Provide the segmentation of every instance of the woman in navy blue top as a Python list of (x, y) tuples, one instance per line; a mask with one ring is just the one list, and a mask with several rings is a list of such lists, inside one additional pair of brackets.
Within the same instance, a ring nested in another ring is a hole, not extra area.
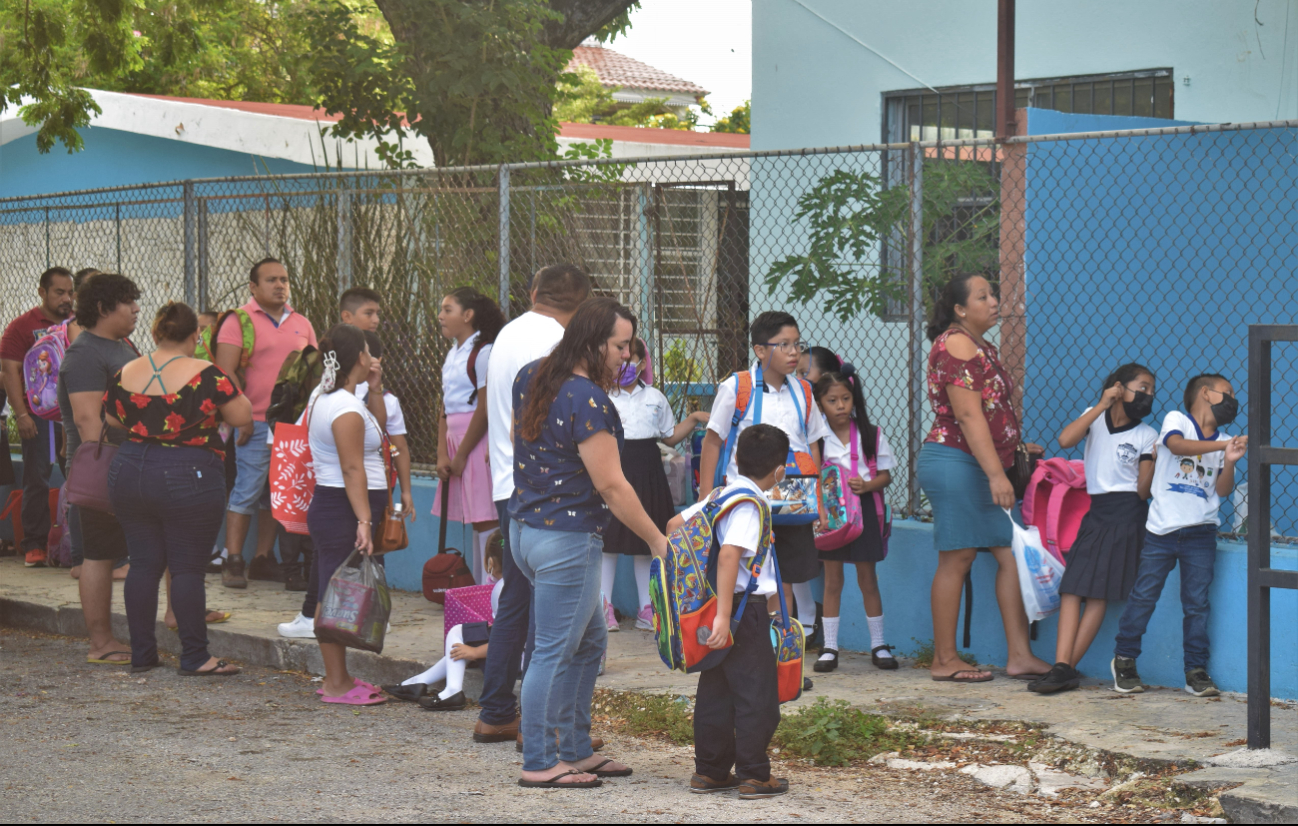
[(648, 515), (621, 470), (622, 424), (607, 393), (628, 356), (636, 325), (631, 312), (610, 298), (595, 298), (583, 302), (566, 328), (562, 341), (550, 356), (525, 366), (514, 382), (514, 492), (509, 504), (511, 549), (519, 568), (534, 586), (535, 647), (522, 687), (523, 771), (520, 786), (547, 788), (590, 788), (600, 785), (602, 777), (631, 775), (629, 768), (592, 751), (590, 736), (590, 708), (597, 672), (607, 644), (607, 629), (601, 608), (600, 581), (604, 533), (612, 515), (646, 541), (655, 554), (665, 554), (667, 541)]

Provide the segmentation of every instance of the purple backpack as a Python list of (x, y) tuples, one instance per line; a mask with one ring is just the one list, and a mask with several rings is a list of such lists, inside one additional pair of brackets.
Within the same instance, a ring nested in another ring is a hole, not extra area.
[(28, 406), (33, 414), (49, 421), (62, 422), (58, 403), (57, 386), (62, 360), (69, 344), (68, 327), (69, 319), (44, 331), (23, 359), (23, 372), (25, 393)]
[(68, 522), (69, 508), (66, 486), (59, 489), (57, 511), (54, 515), (54, 522), (47, 541), (47, 565), (68, 568), (72, 567), (71, 530)]

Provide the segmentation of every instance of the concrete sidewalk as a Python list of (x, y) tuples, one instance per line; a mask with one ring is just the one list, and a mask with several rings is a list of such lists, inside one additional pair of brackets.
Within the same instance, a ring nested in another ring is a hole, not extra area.
[[(1181, 765), (1212, 765), (1213, 758), (1237, 750), (1246, 736), (1246, 701), (1241, 694), (1198, 700), (1176, 688), (1152, 687), (1141, 695), (1123, 696), (1112, 691), (1106, 675), (1092, 674), (1080, 690), (1053, 696), (1039, 696), (998, 670), (994, 682), (969, 685), (935, 682), (905, 659), (900, 670), (885, 673), (872, 667), (868, 655), (843, 652), (838, 671), (828, 675), (812, 674), (816, 686), (794, 705), (808, 705), (820, 697), (842, 699), (867, 709), (888, 713), (913, 713), (914, 709), (977, 720), (1013, 720), (1041, 724), (1061, 738), (1092, 749)], [(246, 591), (224, 590), (215, 575), (208, 577), (209, 608), (234, 612), (231, 621), (208, 628), (212, 654), (251, 664), (321, 673), (322, 665), (314, 640), (288, 640), (278, 637), (275, 626), (296, 616), (302, 596), (273, 583), (253, 582)], [(24, 568), (19, 558), (0, 559), (0, 624), (72, 636), (84, 636), (77, 586), (65, 570)], [(349, 653), (356, 675), (380, 683), (398, 682), (435, 662), (442, 654), (443, 610), (415, 593), (394, 591), (392, 625), (383, 654)], [(624, 621), (621, 632), (610, 635), (607, 672), (599, 684), (603, 688), (693, 695), (697, 678), (667, 671), (658, 660), (651, 633), (634, 630), (632, 621)], [(1247, 783), (1231, 794), (1281, 808), (1280, 823), (1298, 816), (1298, 765), (1290, 764), (1273, 769), (1212, 768), (1202, 781)], [(1298, 705), (1276, 701), (1272, 710), (1273, 748), (1298, 756)], [(128, 639), (120, 583), (114, 589), (114, 620), (119, 639)], [(159, 623), (159, 646), (176, 653), (178, 637)], [(481, 694), (481, 672), (470, 668), (465, 689), (470, 698)]]

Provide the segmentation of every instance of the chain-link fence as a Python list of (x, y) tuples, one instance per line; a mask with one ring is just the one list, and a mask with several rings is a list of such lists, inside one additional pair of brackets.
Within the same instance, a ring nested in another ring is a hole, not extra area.
[[(9, 319), (31, 307), (37, 274), (49, 264), (121, 271), (141, 284), (145, 317), (169, 298), (216, 310), (245, 302), (248, 266), (267, 254), (285, 261), (293, 280), (293, 303), (322, 332), (337, 319), (337, 295), (350, 286), (369, 286), (384, 294), (385, 378), (405, 407), (414, 459), (425, 466), (434, 460), (441, 363), (448, 347), (435, 322), (441, 296), (456, 286), (471, 285), (500, 298), (511, 316), (525, 309), (531, 275), (546, 264), (574, 261), (635, 312), (678, 416), (709, 404), (716, 381), (751, 361), (747, 323), (763, 309), (787, 309), (799, 319), (804, 341), (829, 348), (859, 367), (872, 417), (885, 430), (899, 461), (888, 496), (898, 512), (923, 515), (927, 507), (912, 471), (932, 417), (926, 396), (925, 316), (936, 287), (957, 272), (980, 272), (1000, 286), (1003, 321), (997, 333), (1003, 359), (1019, 381), (1026, 436), (1060, 454), (1055, 439), (1061, 427), (1098, 399), (1103, 378), (1121, 362), (1145, 362), (1159, 377), (1156, 414), (1179, 408), (1186, 379), (1204, 371), (1228, 376), (1247, 411), (1246, 324), (1294, 322), (1294, 277), (1298, 270), (1298, 122), (972, 141), (451, 169), (214, 179), (0, 201), (0, 312)], [(1298, 480), (1275, 470), (1275, 531), (1298, 537)], [(1293, 398), (1294, 353), (1276, 355), (1277, 399)], [(1224, 512), (1226, 532), (1244, 530), (1246, 479)], [(1276, 443), (1294, 442), (1298, 413), (1284, 406), (1275, 413)]]

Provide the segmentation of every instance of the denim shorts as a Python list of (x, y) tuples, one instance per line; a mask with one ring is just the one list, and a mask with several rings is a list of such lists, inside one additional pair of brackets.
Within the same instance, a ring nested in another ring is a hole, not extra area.
[(264, 507), (263, 496), (267, 484), (272, 446), (267, 441), (269, 430), (267, 422), (253, 421), (253, 437), (244, 445), (236, 446), (235, 453), (237, 471), (227, 508), (231, 512), (251, 516)]

